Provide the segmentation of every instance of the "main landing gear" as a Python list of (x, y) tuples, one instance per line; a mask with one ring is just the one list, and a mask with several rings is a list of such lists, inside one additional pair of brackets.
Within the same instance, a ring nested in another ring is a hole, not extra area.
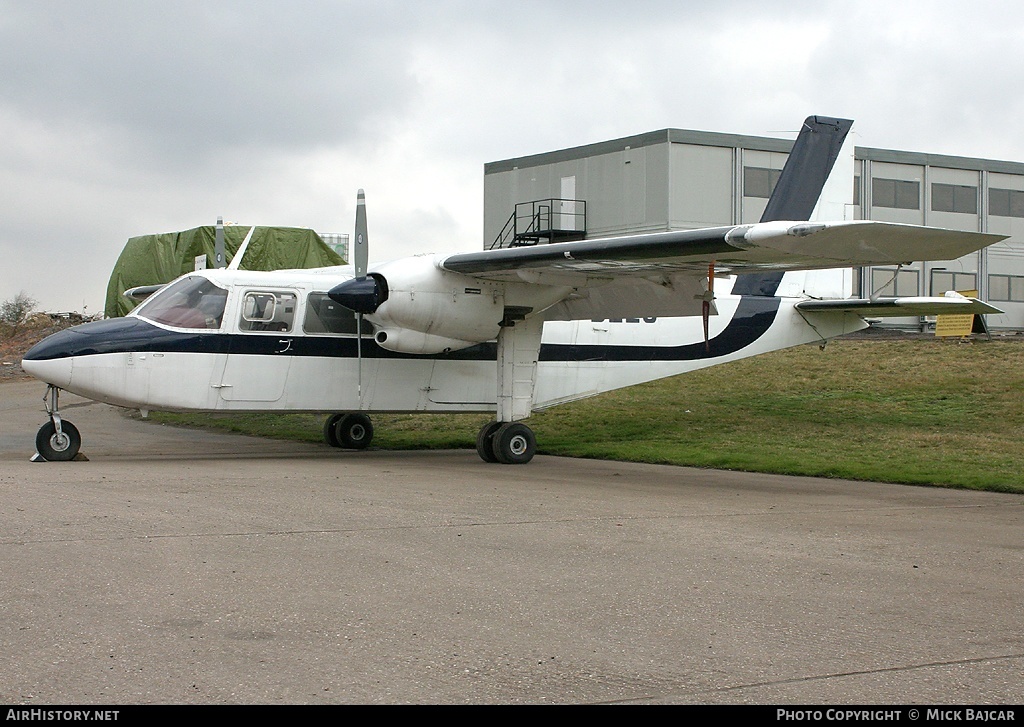
[(373, 427), (369, 416), (361, 413), (337, 413), (327, 417), (323, 429), (324, 439), (332, 447), (351, 449), (364, 449), (372, 442), (373, 432)]
[(536, 439), (532, 430), (527, 426), (519, 422), (502, 422), (495, 421), (485, 424), (479, 431), (476, 441), (476, 448), (479, 455), (486, 463), (523, 464), (530, 462), (536, 452)]
[(71, 423), (61, 419), (58, 408), (59, 388), (49, 385), (44, 400), (50, 420), (40, 428), (36, 436), (36, 447), (38, 458), (47, 461), (71, 461), (79, 454), (81, 446), (81, 436), (77, 428)]

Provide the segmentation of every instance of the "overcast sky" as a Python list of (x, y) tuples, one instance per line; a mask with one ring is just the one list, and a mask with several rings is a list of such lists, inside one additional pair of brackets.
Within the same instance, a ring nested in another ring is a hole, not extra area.
[(310, 227), (321, 232), (352, 232), (357, 188), (366, 189), (372, 262), (415, 253), (477, 250), (482, 246), (483, 164), (670, 127), (794, 138), (800, 121), (810, 113), (853, 118), (856, 145), (1024, 162), (1024, 7), (1015, 2), (764, 0), (500, 1), (269, 0), (264, 2), (107, 0), (0, 0), (0, 301), (26, 291), (44, 311), (101, 311), (109, 274), (128, 237), (214, 224), (218, 216), (238, 223)]

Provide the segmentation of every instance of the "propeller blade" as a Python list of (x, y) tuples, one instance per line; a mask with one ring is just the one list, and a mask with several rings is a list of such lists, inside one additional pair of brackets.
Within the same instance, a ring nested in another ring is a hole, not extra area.
[[(355, 280), (360, 281), (365, 281), (367, 276), (368, 258), (368, 235), (364, 189), (359, 189), (357, 195), (357, 203), (355, 227), (355, 239), (353, 253)], [(362, 332), (363, 312), (361, 308), (356, 308), (357, 336), (357, 393), (360, 409), (363, 409), (362, 380)], [(374, 293), (376, 293), (376, 281), (374, 281)]]
[(355, 229), (355, 240), (353, 250), (353, 258), (355, 270), (355, 278), (362, 281), (366, 276), (368, 261), (368, 248), (367, 225), (364, 190), (358, 189)]

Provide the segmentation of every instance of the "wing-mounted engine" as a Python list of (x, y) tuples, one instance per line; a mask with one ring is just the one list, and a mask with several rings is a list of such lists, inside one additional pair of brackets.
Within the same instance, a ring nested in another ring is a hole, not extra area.
[(419, 256), (382, 265), (362, 279), (353, 279), (340, 284), (329, 292), (330, 299), (361, 314), (375, 327), (375, 340), (381, 347), (392, 351), (417, 354), (430, 354), (462, 349), (497, 337), (505, 315), (503, 286), (439, 269), (433, 256)]

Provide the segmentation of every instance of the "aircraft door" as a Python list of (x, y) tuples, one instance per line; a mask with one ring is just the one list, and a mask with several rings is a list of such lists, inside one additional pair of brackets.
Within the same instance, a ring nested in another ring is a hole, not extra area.
[(296, 340), (295, 319), (298, 300), (297, 292), (292, 290), (247, 290), (242, 293), (237, 321), (238, 332), (231, 336), (231, 342), (219, 388), (221, 398), (226, 401), (241, 402), (276, 402), (284, 396), (293, 357)]

